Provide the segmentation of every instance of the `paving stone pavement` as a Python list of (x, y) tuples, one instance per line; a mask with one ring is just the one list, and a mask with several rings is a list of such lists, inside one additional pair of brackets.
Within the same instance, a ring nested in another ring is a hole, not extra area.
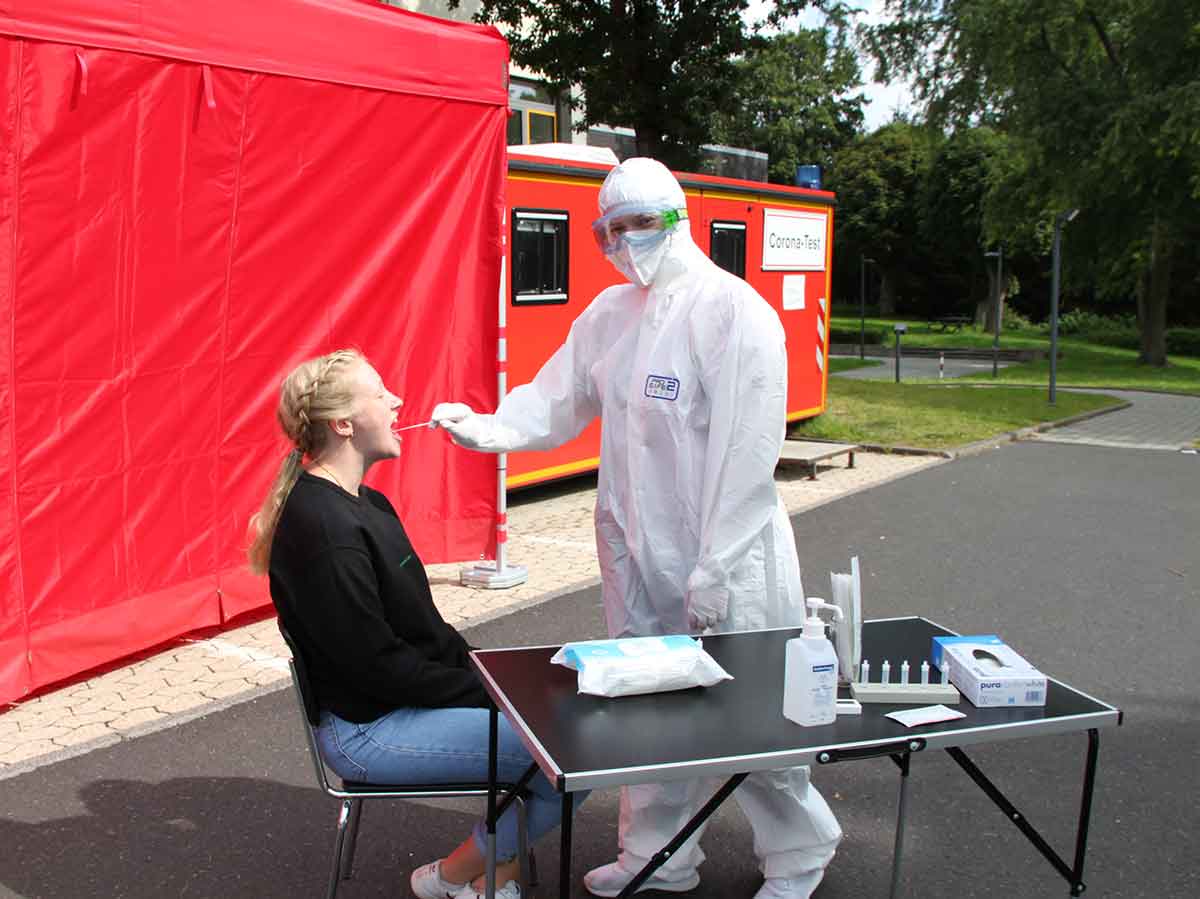
[(1191, 448), (1200, 435), (1200, 397), (1121, 390), (1098, 389), (1085, 391), (1116, 396), (1131, 403), (1130, 407), (1039, 434), (1036, 439), (1047, 442), (1083, 444), (1175, 451)]
[[(185, 638), (156, 653), (131, 659), (100, 675), (71, 684), (9, 707), (0, 716), (0, 779), (74, 755), (176, 724), (284, 686), (288, 679), (287, 654), (272, 616), (204, 638)], [(525, 499), (517, 493), (508, 509), (510, 561), (528, 567), (528, 582), (506, 591), (461, 587), (458, 575), (462, 563), (427, 566), (434, 599), (447, 622), (462, 627), (595, 584), (599, 579), (592, 525), (596, 481), (585, 478)], [(941, 458), (859, 452), (853, 470), (846, 467), (845, 456), (820, 465), (817, 481), (807, 479), (807, 465), (780, 465), (775, 481), (791, 515), (945, 461)]]

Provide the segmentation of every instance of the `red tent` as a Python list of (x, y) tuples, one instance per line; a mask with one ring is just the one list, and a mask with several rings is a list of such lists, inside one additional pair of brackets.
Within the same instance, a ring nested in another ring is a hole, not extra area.
[[(298, 360), (342, 346), (358, 345), (406, 401), (400, 423), (421, 421), (439, 399), (455, 398), (488, 408), (496, 403), (495, 358), (505, 164), (507, 43), (492, 29), (432, 19), (364, 0), (104, 0), (9, 0), (0, 11), (0, 502), (0, 701), (266, 603), (266, 585), (243, 567), (248, 523), (286, 450), (273, 415), (280, 377)], [(391, 496), (426, 562), (473, 558), (494, 549), (495, 460), (453, 450), (440, 432), (409, 431), (403, 459), (375, 471), (373, 483)]]

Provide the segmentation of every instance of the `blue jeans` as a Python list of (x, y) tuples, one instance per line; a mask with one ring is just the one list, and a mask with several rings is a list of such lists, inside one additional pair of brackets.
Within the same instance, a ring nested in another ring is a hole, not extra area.
[[(477, 708), (399, 708), (372, 722), (361, 724), (348, 722), (323, 710), (316, 740), (327, 763), (343, 779), (371, 783), (437, 784), (488, 780), (488, 710)], [(526, 809), (530, 841), (536, 840), (561, 822), (561, 798), (540, 771), (529, 782)], [(515, 784), (533, 761), (502, 713), (498, 722), (498, 780)], [(497, 823), (497, 859), (504, 861), (514, 858), (519, 850), (515, 807), (510, 807)], [(486, 853), (486, 825), (482, 819), (475, 824), (472, 835), (479, 852)], [(576, 808), (587, 794), (577, 793), (574, 800)]]

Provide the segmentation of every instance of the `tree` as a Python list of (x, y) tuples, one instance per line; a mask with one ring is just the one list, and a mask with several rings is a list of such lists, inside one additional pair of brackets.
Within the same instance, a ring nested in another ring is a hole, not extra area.
[(716, 112), (712, 125), (713, 141), (768, 152), (770, 181), (792, 184), (798, 164), (817, 163), (828, 169), (836, 152), (853, 141), (862, 126), (864, 96), (853, 91), (862, 85), (857, 55), (847, 42), (845, 31), (826, 27), (813, 29), (798, 28), (793, 32), (752, 39), (748, 55), (735, 63), (731, 103)]
[[(920, 229), (922, 243), (931, 253), (937, 277), (937, 291), (973, 302), (976, 324), (989, 330), (996, 327), (996, 311), (1000, 312), (1002, 322), (1007, 279), (996, 284), (997, 266), (983, 255), (1005, 242), (1006, 270), (1011, 273), (1014, 256), (1023, 248), (1013, 237), (1012, 228), (998, 229), (991, 224), (996, 217), (991, 208), (996, 205), (997, 183), (1010, 150), (1009, 143), (1003, 135), (987, 126), (960, 130), (939, 140), (933, 149), (928, 172), (922, 184)], [(994, 301), (998, 291), (1000, 296), (999, 305)]]
[(1174, 264), (1184, 245), (1180, 237), (1200, 212), (1200, 49), (1200, 4), (1163, 0), (885, 0), (892, 21), (863, 30), (885, 79), (897, 72), (912, 77), (931, 125), (960, 128), (979, 122), (994, 124), (1025, 144), (1028, 178), (1015, 188), (1027, 193), (1039, 192), (1055, 211), (1079, 206), (1084, 212), (1071, 227), (1071, 240), (1090, 245), (1092, 258), (1120, 262), (1091, 272), (1095, 281), (1134, 277), (1141, 301), (1142, 359), (1164, 366), (1166, 313)]
[[(694, 169), (699, 162), (701, 145), (710, 142), (713, 115), (731, 105), (738, 73), (736, 61), (748, 50), (750, 35), (743, 18), (749, 0), (481, 0), (477, 20), (503, 25), (515, 63), (542, 72), (557, 93), (581, 113), (580, 126), (603, 123), (634, 128), (638, 155), (652, 156), (675, 168)], [(829, 0), (802, 0), (776, 4), (791, 14), (809, 5), (825, 5)], [(572, 85), (582, 88), (582, 99), (571, 91)], [(450, 0), (450, 8), (457, 8), (459, 0)]]
[[(746, 50), (747, 32), (742, 17), (748, 0), (649, 2), (639, 0), (482, 0), (479, 19), (504, 25), (515, 63), (541, 72), (560, 95), (571, 98), (584, 126), (599, 123), (628, 126), (635, 130), (637, 154), (655, 157), (674, 168), (696, 168), (701, 144), (708, 142), (710, 117), (731, 97), (735, 57)], [(583, 88), (583, 102), (569, 93), (572, 84)]]
[(843, 259), (865, 255), (875, 260), (882, 277), (879, 306), (881, 315), (894, 314), (900, 285), (910, 280), (914, 270), (927, 268), (919, 236), (921, 187), (929, 162), (929, 138), (923, 130), (907, 123), (897, 122), (884, 127), (837, 153), (825, 185), (838, 194), (835, 245), (841, 245)]

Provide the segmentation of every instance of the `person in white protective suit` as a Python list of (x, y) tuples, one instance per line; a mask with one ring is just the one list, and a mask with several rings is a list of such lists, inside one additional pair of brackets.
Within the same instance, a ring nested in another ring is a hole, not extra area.
[[(631, 283), (606, 288), (576, 319), (565, 342), (529, 383), (511, 390), (493, 415), (477, 414), (461, 403), (438, 404), (432, 416), (460, 446), (491, 452), (551, 449), (577, 436), (597, 415), (602, 423), (595, 526), (607, 626), (611, 637), (730, 631), (800, 624), (804, 614), (799, 565), (792, 531), (773, 479), (786, 427), (786, 358), (783, 328), (773, 308), (744, 281), (720, 269), (692, 242), (683, 190), (665, 166), (648, 158), (631, 158), (614, 168), (601, 187), (595, 233), (604, 254)], [(842, 836), (838, 823), (804, 767), (751, 774), (734, 794), (750, 821), (765, 881), (755, 899), (799, 899), (812, 895)], [(585, 875), (586, 888), (596, 896), (615, 896), (681, 828), (716, 789), (712, 780), (627, 787), (621, 793), (619, 858)], [(699, 885), (700, 830), (641, 887), (683, 892)]]

